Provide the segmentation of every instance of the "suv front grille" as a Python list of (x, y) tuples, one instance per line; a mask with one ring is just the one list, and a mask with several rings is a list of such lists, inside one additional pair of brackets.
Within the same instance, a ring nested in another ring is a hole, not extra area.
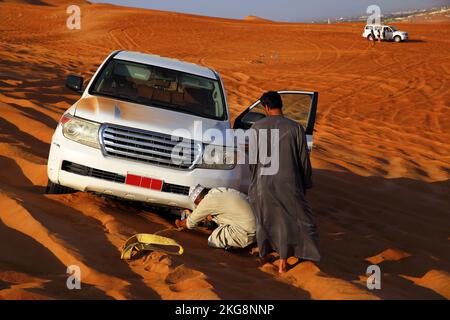
[[(105, 155), (128, 159), (151, 164), (156, 165), (180, 169), (190, 169), (192, 166), (198, 153), (196, 150), (194, 141), (190, 140), (186, 141), (179, 137), (174, 137), (169, 135), (129, 128), (107, 125), (101, 131), (101, 135), (102, 147)], [(176, 146), (182, 148), (173, 152)]]

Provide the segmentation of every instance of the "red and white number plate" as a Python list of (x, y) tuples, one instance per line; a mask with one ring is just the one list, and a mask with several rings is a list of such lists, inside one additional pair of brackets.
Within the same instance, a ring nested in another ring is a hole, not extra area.
[(163, 182), (162, 180), (151, 178), (141, 176), (132, 174), (127, 174), (125, 183), (129, 185), (150, 189), (158, 191), (162, 191)]

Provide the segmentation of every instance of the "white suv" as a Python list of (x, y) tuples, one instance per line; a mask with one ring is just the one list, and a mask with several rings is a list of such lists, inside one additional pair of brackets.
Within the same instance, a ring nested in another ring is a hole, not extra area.
[[(362, 36), (369, 40), (373, 40), (378, 39), (380, 35), (382, 40), (399, 42), (408, 40), (408, 33), (406, 32), (397, 30), (395, 27), (386, 25), (366, 25), (363, 32)], [(372, 29), (374, 34), (372, 36)]]
[[(249, 184), (248, 165), (236, 164), (237, 149), (223, 142), (213, 140), (207, 133), (212, 130), (227, 135), (237, 129), (248, 129), (256, 121), (266, 116), (258, 100), (237, 117), (232, 129), (222, 81), (218, 73), (208, 68), (172, 59), (134, 52), (116, 51), (107, 57), (83, 91), (83, 77), (69, 75), (66, 82), (67, 87), (82, 94), (81, 98), (63, 114), (52, 138), (48, 164), (48, 193), (67, 193), (75, 190), (90, 191), (121, 198), (180, 208), (194, 208), (188, 196), (189, 188), (198, 184), (208, 187), (230, 187), (246, 192)], [(300, 122), (305, 128), (309, 145), (311, 146), (318, 98), (318, 92), (292, 91), (280, 91), (284, 104), (284, 111), (290, 117)], [(212, 155), (204, 150), (211, 145), (219, 145), (222, 151)], [(181, 144), (190, 152), (179, 154), (173, 150)]]

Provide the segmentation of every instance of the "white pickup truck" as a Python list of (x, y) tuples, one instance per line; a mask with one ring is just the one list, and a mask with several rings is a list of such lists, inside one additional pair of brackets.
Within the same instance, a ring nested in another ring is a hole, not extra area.
[[(109, 55), (91, 79), (87, 86), (83, 88), (84, 78), (70, 74), (66, 82), (67, 87), (81, 94), (81, 98), (63, 114), (52, 138), (48, 164), (48, 193), (66, 193), (75, 190), (90, 191), (126, 199), (180, 208), (194, 208), (188, 196), (189, 188), (201, 184), (207, 187), (230, 187), (246, 192), (249, 184), (248, 166), (235, 163), (237, 148), (210, 139), (206, 132), (214, 130), (225, 135), (238, 129), (246, 130), (257, 120), (266, 116), (258, 100), (237, 117), (232, 128), (229, 111), (221, 79), (218, 73), (211, 69), (182, 61), (134, 52), (116, 51)], [(280, 91), (284, 105), (284, 112), (291, 118), (302, 124), (306, 131), (308, 143), (311, 147), (318, 97), (318, 92), (292, 91)], [(187, 155), (179, 155), (173, 150), (181, 143), (190, 151)], [(204, 149), (213, 144), (218, 145), (220, 152), (215, 152), (213, 156)]]
[(392, 41), (399, 42), (408, 40), (408, 33), (404, 31), (397, 30), (395, 27), (387, 25), (366, 25), (363, 32), (362, 36), (370, 40), (375, 40), (381, 37), (381, 40)]

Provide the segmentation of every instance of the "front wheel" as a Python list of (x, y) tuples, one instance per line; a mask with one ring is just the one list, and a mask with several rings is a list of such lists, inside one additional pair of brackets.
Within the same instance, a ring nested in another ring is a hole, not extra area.
[(395, 42), (397, 43), (401, 42), (401, 37), (399, 36), (395, 36), (394, 39)]
[(367, 38), (369, 41), (373, 41), (374, 39), (374, 38), (371, 34), (367, 36)]
[(68, 194), (73, 193), (77, 190), (75, 190), (71, 188), (60, 185), (52, 182), (53, 181), (48, 180), (47, 188), (45, 193), (48, 194)]

